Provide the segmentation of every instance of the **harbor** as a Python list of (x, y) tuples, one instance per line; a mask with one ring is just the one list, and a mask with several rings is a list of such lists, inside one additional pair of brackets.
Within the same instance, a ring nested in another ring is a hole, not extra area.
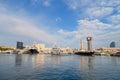
[(56, 44), (55, 44), (51, 47), (46, 47), (44, 43), (33, 43), (30, 45), (24, 45), (24, 43), (20, 41), (17, 41), (16, 46), (17, 47), (10, 47), (4, 46), (0, 46), (0, 54), (45, 54), (60, 55), (72, 54), (76, 55), (91, 56), (97, 55), (98, 57), (98, 55), (101, 56), (118, 56), (119, 58), (120, 54), (120, 48), (112, 47), (104, 47), (96, 49), (93, 49), (92, 42), (92, 40), (93, 38), (89, 36), (87, 37), (86, 38), (87, 45), (85, 48), (82, 40), (80, 40), (80, 42), (79, 46), (81, 47), (78, 48), (62, 47), (61, 47)]
[(99, 49), (94, 49), (92, 43), (93, 37), (88, 36), (86, 39), (87, 46), (85, 48), (83, 41), (81, 40), (80, 39), (79, 48), (76, 49), (68, 47), (61, 47), (56, 44), (55, 44), (51, 47), (46, 47), (44, 43), (33, 43), (30, 45), (24, 45), (24, 43), (20, 41), (17, 41), (16, 43), (16, 47), (12, 47), (2, 46), (0, 48), (0, 77), (1, 75), (0, 80), (117, 80), (120, 78), (119, 74), (120, 68), (119, 69), (120, 63), (120, 48), (112, 47), (111, 46), (106, 48), (107, 47), (97, 48)]
[(120, 0), (0, 0), (0, 80), (120, 80)]

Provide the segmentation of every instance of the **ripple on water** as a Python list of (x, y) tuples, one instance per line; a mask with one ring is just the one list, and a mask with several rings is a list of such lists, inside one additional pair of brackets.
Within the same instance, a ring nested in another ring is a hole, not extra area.
[(20, 55), (14, 54), (10, 55), (0, 54), (0, 80), (119, 80), (120, 78), (120, 58), (118, 57), (110, 57), (106, 56), (106, 57), (97, 56), (91, 57), (87, 56), (71, 55), (65, 55), (60, 56), (47, 54), (31, 55), (26, 54)]

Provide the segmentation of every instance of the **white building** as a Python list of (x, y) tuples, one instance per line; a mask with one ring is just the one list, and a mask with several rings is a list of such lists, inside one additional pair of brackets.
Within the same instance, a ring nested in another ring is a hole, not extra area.
[(64, 47), (66, 48), (61, 48), (61, 52), (64, 53), (72, 53), (72, 49), (68, 48), (70, 47)]
[(45, 44), (31, 44), (36, 47), (39, 52), (44, 52), (45, 48)]

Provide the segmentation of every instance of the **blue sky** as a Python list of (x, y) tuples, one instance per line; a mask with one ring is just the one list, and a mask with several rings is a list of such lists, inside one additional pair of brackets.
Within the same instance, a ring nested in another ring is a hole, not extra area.
[(47, 47), (50, 47), (55, 43), (62, 47), (66, 47), (68, 46), (74, 48), (78, 48), (79, 46), (80, 40), (84, 40), (84, 44), (86, 47), (86, 37), (88, 36), (92, 36), (93, 38), (93, 47), (95, 48), (104, 47), (108, 47), (110, 43), (110, 42), (114, 41), (117, 43), (117, 47), (120, 47), (120, 0), (0, 0), (0, 45), (5, 45), (14, 46), (16, 45), (16, 41), (22, 41), (26, 44), (24, 45), (29, 45), (33, 42), (40, 43), (45, 43)]

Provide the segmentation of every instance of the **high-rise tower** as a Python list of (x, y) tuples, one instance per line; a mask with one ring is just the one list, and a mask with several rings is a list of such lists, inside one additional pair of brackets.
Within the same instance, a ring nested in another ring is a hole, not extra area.
[(84, 46), (82, 40), (80, 42), (80, 50), (84, 50)]
[(17, 41), (17, 43), (16, 48), (19, 49), (23, 49), (23, 42)]
[(92, 47), (92, 37), (88, 37), (86, 38), (87, 42), (88, 51), (91, 51)]

